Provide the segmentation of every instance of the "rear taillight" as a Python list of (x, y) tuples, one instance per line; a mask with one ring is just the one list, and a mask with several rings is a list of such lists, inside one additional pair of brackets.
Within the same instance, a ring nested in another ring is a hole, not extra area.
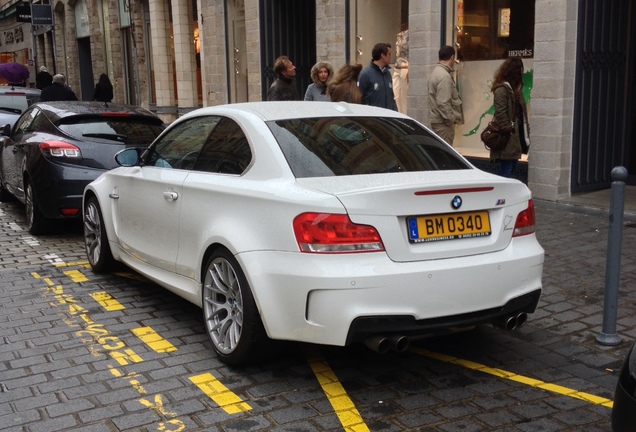
[(50, 156), (55, 157), (81, 158), (81, 153), (78, 147), (69, 143), (61, 141), (47, 141), (40, 144), (41, 151)]
[(372, 226), (355, 224), (351, 222), (348, 215), (342, 214), (304, 213), (297, 216), (292, 223), (295, 236), (301, 251), (309, 253), (350, 253), (383, 251), (384, 247), (377, 231)]
[(528, 204), (528, 208), (518, 214), (513, 233), (513, 237), (521, 236), (530, 234), (535, 232), (535, 215), (533, 201), (529, 199)]

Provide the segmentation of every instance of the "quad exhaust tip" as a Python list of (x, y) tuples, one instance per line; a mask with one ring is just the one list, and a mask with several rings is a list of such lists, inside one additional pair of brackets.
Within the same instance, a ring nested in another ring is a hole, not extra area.
[(366, 339), (364, 343), (370, 349), (381, 354), (385, 354), (390, 350), (400, 353), (406, 351), (410, 343), (410, 341), (408, 337), (401, 335), (395, 335), (389, 336), (377, 335)]
[[(391, 350), (395, 352), (401, 353), (407, 350), (410, 344), (410, 340), (407, 336), (401, 335), (393, 335), (389, 336), (381, 335), (377, 335), (367, 338), (363, 343), (370, 349), (380, 354), (384, 354)], [(522, 312), (518, 314), (500, 317), (492, 322), (494, 326), (508, 331), (512, 331), (524, 325), (527, 321), (528, 316), (526, 312)]]
[(527, 313), (523, 312), (515, 315), (501, 317), (494, 321), (493, 324), (495, 327), (503, 329), (508, 331), (512, 331), (522, 326), (526, 323), (527, 319)]

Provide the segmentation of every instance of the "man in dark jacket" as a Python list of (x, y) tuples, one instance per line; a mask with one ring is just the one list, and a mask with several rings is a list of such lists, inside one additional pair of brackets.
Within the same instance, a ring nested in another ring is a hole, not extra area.
[(293, 79), (296, 75), (296, 68), (288, 57), (284, 56), (281, 56), (276, 59), (274, 66), (274, 72), (277, 74), (278, 78), (273, 82), (268, 91), (268, 101), (287, 101), (300, 100), (297, 90), (293, 81)]
[(369, 66), (362, 70), (359, 76), (358, 85), (362, 94), (362, 103), (368, 105), (391, 109), (397, 111), (397, 106), (394, 95), (391, 75), (390, 71), (391, 51), (391, 45), (386, 43), (377, 43), (372, 50), (372, 60)]
[(37, 75), (36, 76), (36, 88), (40, 89), (41, 90), (48, 86), (52, 84), (52, 77), (45, 66), (41, 66)]
[(41, 102), (56, 101), (78, 101), (77, 97), (73, 91), (69, 88), (66, 88), (66, 81), (64, 75), (61, 74), (57, 74), (53, 76), (52, 84), (46, 87), (41, 91), (40, 100)]

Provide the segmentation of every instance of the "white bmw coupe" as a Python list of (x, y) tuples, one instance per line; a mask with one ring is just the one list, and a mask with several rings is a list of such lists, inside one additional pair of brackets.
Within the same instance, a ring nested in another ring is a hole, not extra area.
[(544, 252), (536, 238), (534, 209), (529, 189), (519, 181), (491, 175), (476, 168), (422, 124), (400, 113), (367, 106), (321, 102), (260, 102), (201, 108), (176, 120), (146, 149), (125, 149), (115, 157), (121, 166), (105, 173), (86, 187), (83, 202), (85, 244), (89, 261), (95, 272), (110, 271), (117, 260), (162, 286), (202, 308), (206, 329), (221, 361), (237, 365), (258, 361), (275, 339), (342, 346), (361, 341), (380, 352), (405, 349), (411, 338), (453, 327), (490, 323), (509, 329), (521, 325), (536, 308), (541, 293)]

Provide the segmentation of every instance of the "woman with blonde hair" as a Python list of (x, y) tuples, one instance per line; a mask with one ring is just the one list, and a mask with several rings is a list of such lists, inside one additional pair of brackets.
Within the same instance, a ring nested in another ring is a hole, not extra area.
[(332, 78), (334, 71), (332, 65), (326, 61), (319, 61), (311, 68), (311, 76), (313, 83), (308, 85), (304, 98), (305, 101), (330, 101), (329, 97), (327, 94), (327, 87), (331, 78)]
[(351, 103), (361, 103), (362, 99), (362, 94), (357, 84), (358, 77), (362, 69), (362, 64), (357, 64), (353, 65), (345, 64), (336, 72), (331, 82), (328, 86), (328, 94), (331, 101), (336, 102), (344, 101)]
[(503, 62), (495, 73), (491, 90), (494, 96), (494, 119), (502, 129), (508, 129), (512, 131), (505, 146), (501, 150), (490, 151), (490, 161), (501, 163), (496, 174), (510, 178), (522, 153), (521, 141), (525, 139), (524, 121), (527, 121), (527, 112), (522, 93), (522, 79), (524, 68), (521, 58), (515, 57), (510, 57)]

